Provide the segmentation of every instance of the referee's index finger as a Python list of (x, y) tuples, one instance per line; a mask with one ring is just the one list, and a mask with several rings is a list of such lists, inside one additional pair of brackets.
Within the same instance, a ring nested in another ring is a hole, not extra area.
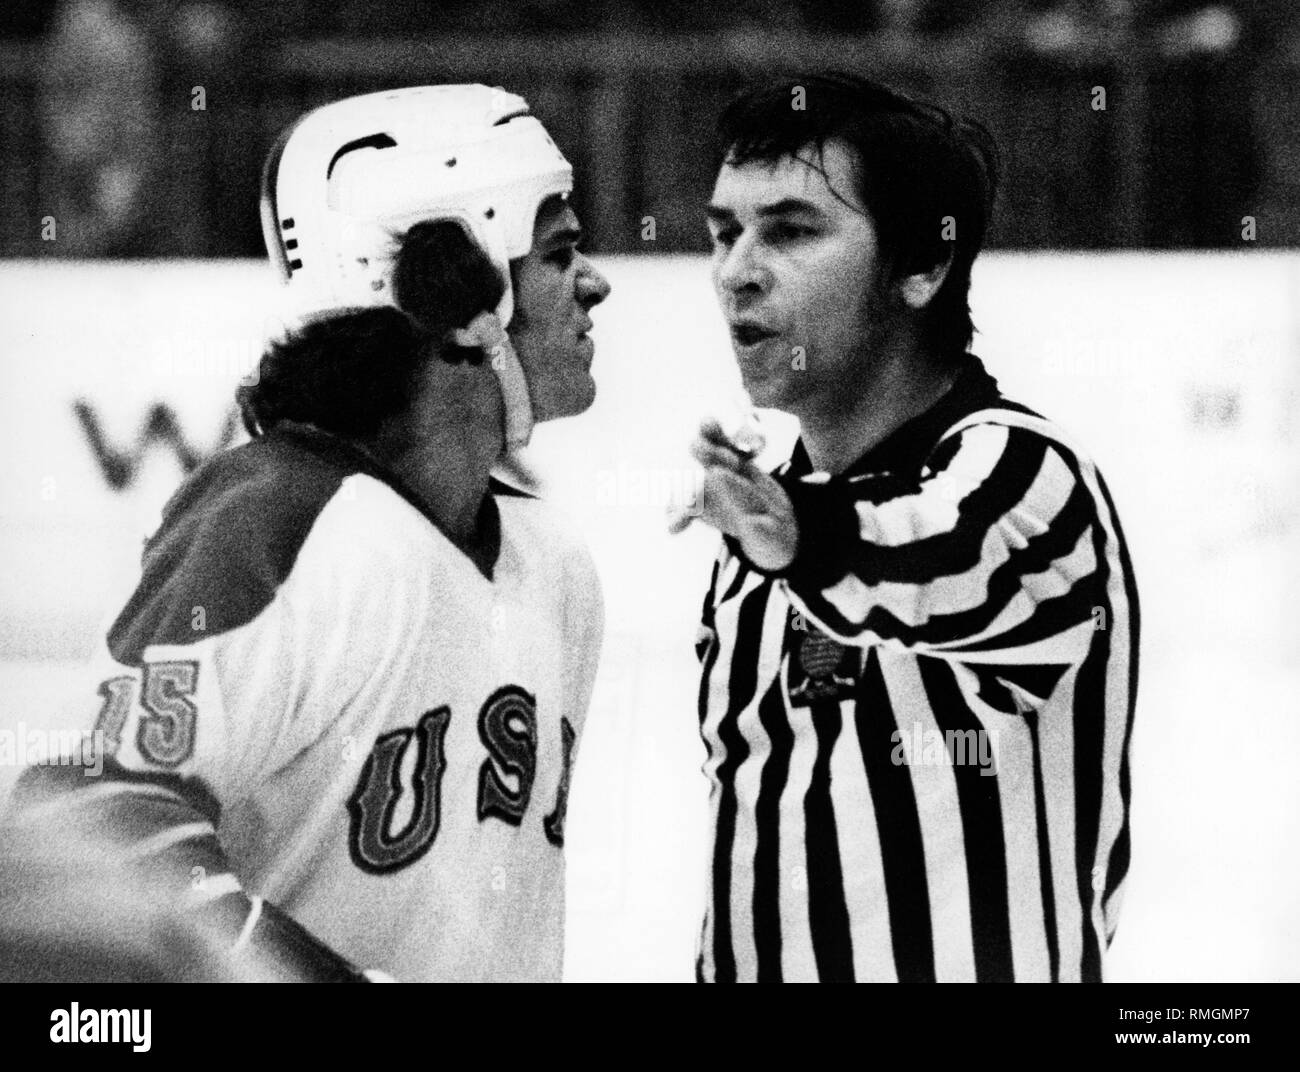
[(717, 467), (729, 470), (737, 470), (741, 464), (741, 459), (733, 449), (724, 444), (718, 444), (702, 437), (691, 444), (690, 451), (692, 455), (699, 464), (706, 467)]
[(732, 441), (726, 433), (718, 419), (709, 417), (703, 420), (700, 426), (700, 435), (703, 439), (721, 446), (733, 447)]
[(708, 418), (701, 423), (699, 436), (701, 441), (715, 447), (722, 449), (739, 462), (746, 462), (754, 458), (759, 451), (753, 447), (738, 443), (734, 437), (726, 432), (720, 422), (713, 418)]

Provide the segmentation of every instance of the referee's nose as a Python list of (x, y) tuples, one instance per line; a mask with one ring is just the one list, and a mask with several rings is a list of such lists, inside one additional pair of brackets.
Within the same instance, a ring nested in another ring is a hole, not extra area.
[(742, 233), (730, 248), (719, 254), (715, 269), (715, 285), (722, 298), (753, 297), (767, 292), (771, 285), (771, 275), (756, 247), (756, 238), (751, 234)]

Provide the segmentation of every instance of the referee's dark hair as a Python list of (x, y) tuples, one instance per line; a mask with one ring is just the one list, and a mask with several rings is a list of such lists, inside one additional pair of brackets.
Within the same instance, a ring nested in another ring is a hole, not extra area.
[[(997, 146), (988, 131), (977, 122), (956, 118), (937, 105), (916, 101), (880, 83), (853, 74), (832, 72), (795, 75), (745, 91), (728, 105), (717, 122), (723, 162), (734, 165), (792, 157), (811, 145), (820, 153), (829, 139), (841, 138), (857, 152), (858, 195), (872, 218), (882, 253), (893, 266), (893, 279), (931, 269), (953, 257), (947, 278), (923, 314), (927, 341), (942, 355), (962, 354), (970, 345), (974, 330), (968, 303), (971, 266), (984, 241), (996, 193), (999, 165)], [(951, 217), (955, 226), (945, 230), (945, 217)]]
[(345, 310), (312, 321), (281, 339), (270, 342), (259, 363), (257, 383), (242, 386), (235, 392), (244, 425), (251, 436), (263, 435), (281, 421), (308, 423), (345, 438), (366, 439), (377, 433), (385, 420), (403, 411), (413, 397), (420, 369), (434, 357), (451, 362), (482, 363), (482, 349), (457, 347), (445, 341), (449, 330), (467, 325), (480, 311), (495, 309), (505, 292), (505, 284), (489, 257), (460, 224), (446, 220), (417, 223), (399, 239), (393, 275), (394, 294), (398, 307)]

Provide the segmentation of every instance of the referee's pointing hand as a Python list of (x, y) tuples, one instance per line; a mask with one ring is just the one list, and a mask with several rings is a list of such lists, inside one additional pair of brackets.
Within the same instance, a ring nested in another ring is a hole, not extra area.
[(798, 540), (798, 529), (790, 499), (779, 483), (755, 465), (750, 455), (737, 447), (716, 420), (705, 420), (690, 451), (704, 469), (703, 481), (692, 507), (676, 525), (674, 531), (679, 531), (696, 518), (735, 538), (750, 561), (764, 570), (779, 570), (788, 566), (795, 556)]

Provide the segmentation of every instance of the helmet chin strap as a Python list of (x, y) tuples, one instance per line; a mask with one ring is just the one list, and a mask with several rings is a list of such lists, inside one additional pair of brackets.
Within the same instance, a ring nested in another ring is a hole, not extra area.
[(498, 380), (503, 401), (505, 444), (507, 452), (516, 450), (528, 444), (535, 421), (526, 377), (522, 366), (500, 319), (495, 312), (485, 311), (474, 318), (466, 327), (453, 329), (447, 337), (458, 346), (481, 348), (485, 353)]

